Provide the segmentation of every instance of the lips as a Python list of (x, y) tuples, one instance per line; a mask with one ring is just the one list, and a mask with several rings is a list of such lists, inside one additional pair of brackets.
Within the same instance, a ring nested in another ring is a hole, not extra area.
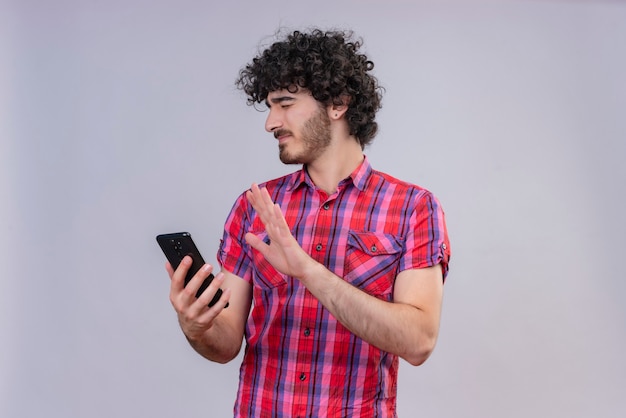
[(292, 133), (291, 132), (287, 130), (282, 129), (280, 130), (274, 131), (274, 137), (280, 141), (281, 141), (292, 135)]

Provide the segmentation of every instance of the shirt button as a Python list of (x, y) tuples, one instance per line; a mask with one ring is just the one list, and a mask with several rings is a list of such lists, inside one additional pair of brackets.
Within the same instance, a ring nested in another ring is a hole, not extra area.
[(304, 331), (304, 336), (308, 337), (309, 335), (310, 337), (310, 333), (311, 333), (309, 328), (306, 328)]
[(325, 210), (328, 210), (330, 208), (330, 204), (328, 203), (327, 203), (323, 205), (323, 209)]
[(321, 243), (316, 245), (316, 249), (317, 251), (321, 251), (323, 247)]
[(300, 378), (299, 376), (300, 381), (304, 381), (306, 380), (306, 376), (305, 373), (301, 373)]
[(376, 245), (372, 245), (371, 247), (371, 251), (374, 252), (378, 251), (377, 250), (377, 249)]

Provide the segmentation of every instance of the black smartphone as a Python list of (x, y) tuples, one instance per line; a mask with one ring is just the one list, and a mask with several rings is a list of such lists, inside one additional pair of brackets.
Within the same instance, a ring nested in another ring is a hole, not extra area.
[[(188, 271), (184, 281), (185, 286), (200, 269), (205, 263), (191, 236), (188, 232), (181, 232), (177, 233), (163, 234), (157, 236), (156, 239), (167, 259), (174, 269), (178, 267), (183, 258), (188, 255), (192, 258), (192, 264)], [(211, 273), (204, 281), (196, 293), (196, 297), (199, 297), (209, 285), (214, 277)], [(218, 289), (215, 295), (208, 305), (210, 308), (218, 301), (222, 294), (222, 289)]]

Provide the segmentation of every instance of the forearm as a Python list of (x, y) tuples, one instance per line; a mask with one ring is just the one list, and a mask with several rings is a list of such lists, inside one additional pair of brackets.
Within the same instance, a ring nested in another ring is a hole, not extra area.
[(333, 315), (344, 326), (358, 337), (383, 350), (397, 355), (414, 365), (418, 365), (424, 362), (433, 350), (437, 339), (439, 324), (439, 311), (425, 310), (411, 304), (400, 302), (387, 302), (368, 294), (357, 288), (331, 272), (322, 265), (317, 263), (309, 275), (301, 280), (305, 285)]
[(224, 321), (219, 320), (223, 318), (217, 318), (211, 328), (199, 335), (195, 336), (185, 335), (192, 348), (201, 355), (209, 360), (220, 363), (227, 363), (236, 357), (241, 349), (242, 341), (241, 334), (235, 331)]
[(418, 365), (424, 362), (433, 349), (438, 333), (443, 281), (441, 267), (437, 266), (404, 270), (395, 277), (393, 303), (381, 300), (365, 293), (334, 274), (304, 251), (292, 234), (279, 206), (273, 203), (266, 189), (261, 190), (254, 184), (246, 196), (265, 226), (270, 242), (266, 243), (254, 234), (250, 233), (246, 234), (246, 242), (262, 254), (269, 263), (279, 272), (299, 279), (316, 298), (349, 330), (362, 339), (383, 350), (400, 356), (412, 364)]

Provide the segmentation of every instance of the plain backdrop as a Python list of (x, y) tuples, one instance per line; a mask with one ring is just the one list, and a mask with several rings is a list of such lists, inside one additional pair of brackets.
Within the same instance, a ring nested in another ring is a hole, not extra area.
[(224, 366), (201, 359), (186, 343), (168, 299), (169, 281), (155, 236), (164, 232), (190, 231), (209, 262), (214, 263), (224, 221), (236, 196), (252, 184), (298, 169), (278, 162), (276, 141), (262, 129), (266, 114), (248, 106), (233, 82), (239, 69), (271, 41), (277, 28), (349, 28), (362, 38), (385, 92), (378, 136), (366, 153), (375, 168), (430, 189), (440, 198), (446, 212), (453, 253), (438, 344), (433, 356), (420, 368), (401, 361), (397, 409), (400, 417), (626, 417), (626, 287), (624, 274), (626, 118), (626, 3), (620, 1), (352, 0), (285, 1), (115, 0), (3, 0), (0, 6), (0, 232), (0, 416), (9, 418), (44, 417), (232, 417), (240, 358)]

